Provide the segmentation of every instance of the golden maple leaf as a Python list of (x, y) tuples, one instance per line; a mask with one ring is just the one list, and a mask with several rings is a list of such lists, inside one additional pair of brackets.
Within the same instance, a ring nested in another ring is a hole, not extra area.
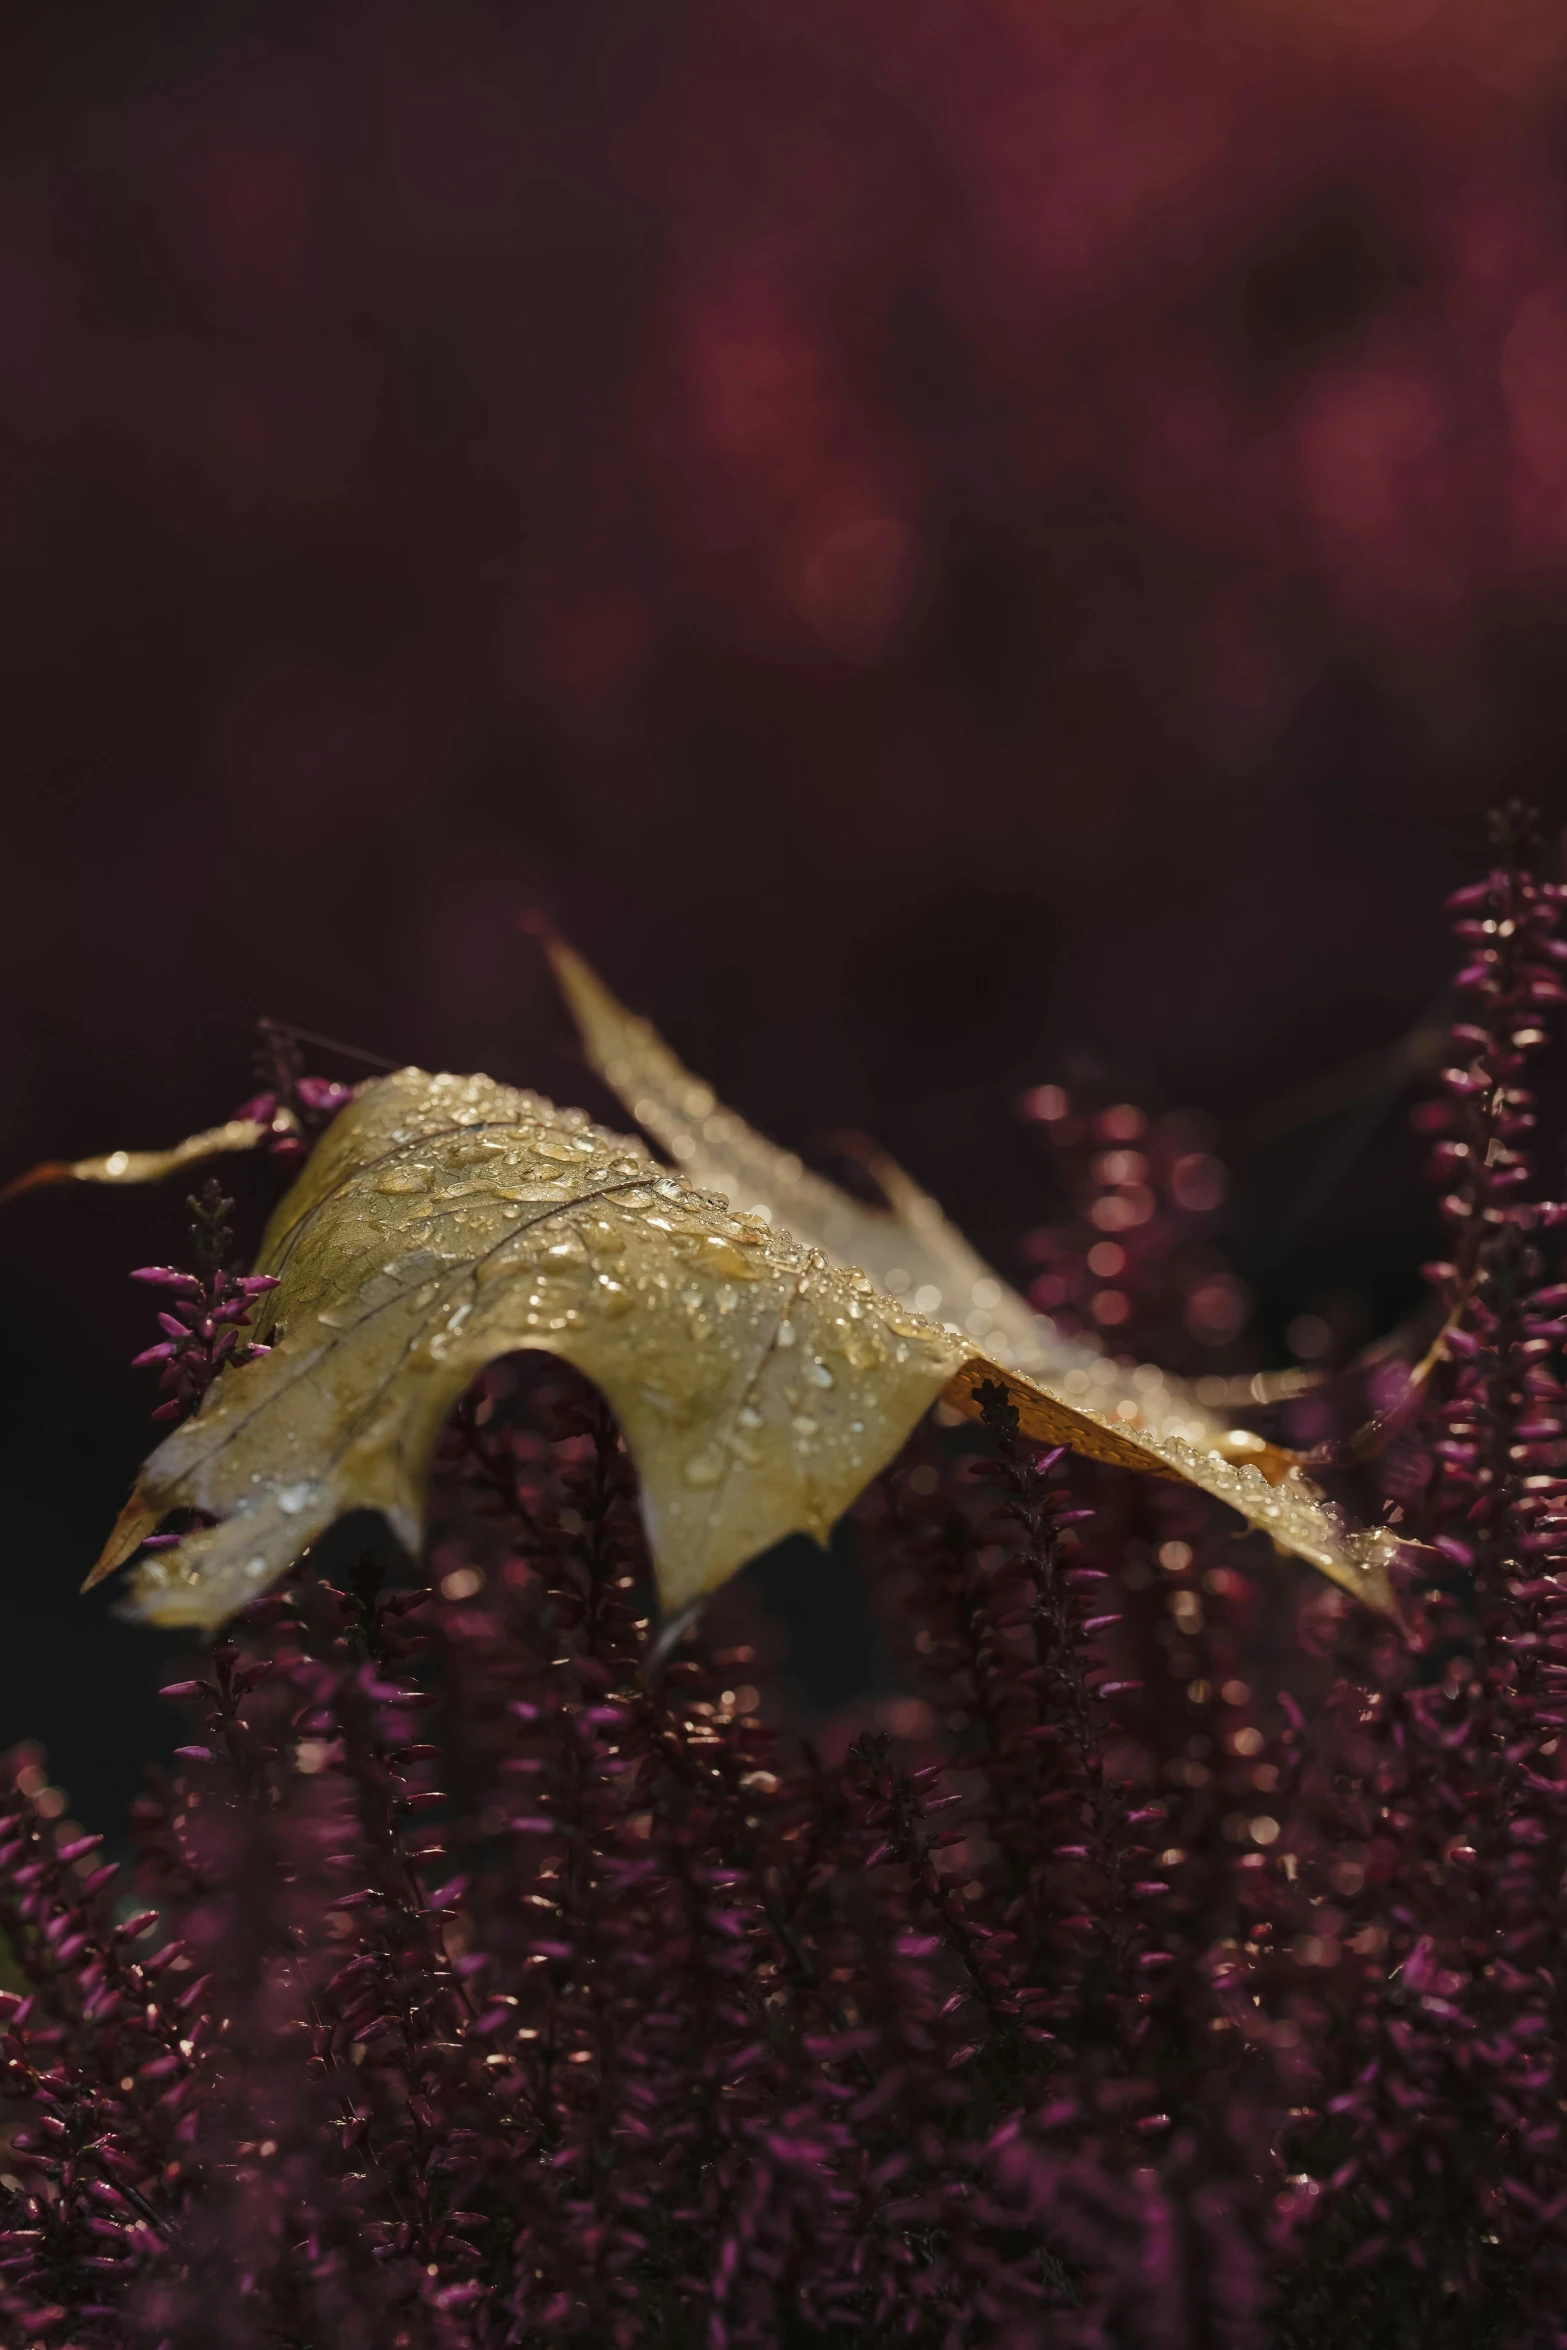
[(264, 1590), (336, 1519), (361, 1506), (380, 1510), (410, 1549), (420, 1538), (428, 1464), (441, 1423), (476, 1372), (501, 1353), (538, 1347), (574, 1364), (601, 1389), (618, 1418), (638, 1471), (650, 1544), (665, 1609), (682, 1611), (753, 1555), (795, 1529), (822, 1537), (940, 1395), (972, 1411), (975, 1386), (1001, 1378), (1028, 1433), (1107, 1461), (1199, 1484), (1373, 1605), (1389, 1606), (1386, 1533), (1352, 1533), (1297, 1474), (1273, 1486), (1255, 1469), (1067, 1399), (879, 1290), (871, 1277), (656, 1164), (642, 1145), (489, 1079), (408, 1071), (365, 1085), (328, 1128), (269, 1224), (256, 1269), (277, 1276), (255, 1319), (272, 1352), (219, 1375), (198, 1413), (153, 1453), (91, 1579), (124, 1564), (168, 1513), (190, 1508), (215, 1521), (140, 1566), (134, 1605), (153, 1621), (213, 1625)]

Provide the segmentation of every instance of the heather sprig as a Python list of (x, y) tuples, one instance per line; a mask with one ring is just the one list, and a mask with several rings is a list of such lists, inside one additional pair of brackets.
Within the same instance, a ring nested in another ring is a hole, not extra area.
[[(268, 1155), (290, 1166), (303, 1159), (312, 1139), (351, 1096), (351, 1086), (307, 1073), (300, 1035), (284, 1023), (265, 1018), (258, 1020), (254, 1070), (261, 1089), (237, 1109), (235, 1117), (252, 1119), (269, 1129)], [(334, 1051), (352, 1050), (352, 1057), (390, 1066), (354, 1049), (337, 1046)]]
[(183, 1953), (174, 1941), (137, 1954), (159, 1919), (146, 1910), (116, 1919), (108, 1899), (119, 1865), (100, 1858), (101, 1836), (61, 1835), (37, 1806), (36, 1771), (26, 1756), (13, 1759), (0, 1782), (0, 1931), (26, 1991), (3, 1993), (2, 2092), (26, 2116), (7, 2147), (0, 2244), (0, 2308), (21, 2339), (43, 2338), (69, 2319), (84, 2341), (116, 2343), (124, 2338), (123, 2288), (167, 2266), (180, 2246), (200, 2025), (190, 2020), (176, 1969)]
[(1403, 1521), (1426, 1547), (1409, 1555), (1404, 1634), (1347, 1621), (1322, 1737), (1299, 1744), (1299, 1799), (1280, 1858), (1280, 1903), (1296, 1925), (1293, 2001), (1301, 2017), (1298, 2214), (1310, 2222), (1304, 2260), (1289, 2297), (1286, 2341), (1308, 2343), (1334, 2323), (1370, 2341), (1557, 2343), (1567, 2189), (1561, 2118), (1567, 2081), (1561, 1998), (1567, 1791), (1561, 1768), (1567, 1591), (1561, 1575), (1562, 1290), (1547, 1251), (1563, 1211), (1532, 1194), (1533, 1101), (1521, 1078), (1564, 994), (1556, 928), (1565, 892), (1528, 871), (1528, 825), (1512, 810), (1498, 828), (1503, 857), (1487, 880), (1454, 899), (1466, 1017), (1454, 1028), (1434, 1163), (1453, 1255), (1428, 1271), (1447, 1318), (1429, 1382), (1400, 1440), (1389, 1477)]
[(223, 1367), (238, 1366), (268, 1353), (268, 1347), (244, 1338), (255, 1299), (278, 1286), (274, 1276), (238, 1273), (232, 1265), (233, 1235), (230, 1220), (235, 1204), (210, 1177), (199, 1194), (190, 1199), (193, 1272), (167, 1266), (142, 1267), (131, 1278), (166, 1293), (168, 1301), (156, 1317), (165, 1336), (135, 1357), (132, 1368), (160, 1367), (159, 1387), (169, 1391), (168, 1400), (154, 1408), (153, 1419), (179, 1419), (195, 1409)]

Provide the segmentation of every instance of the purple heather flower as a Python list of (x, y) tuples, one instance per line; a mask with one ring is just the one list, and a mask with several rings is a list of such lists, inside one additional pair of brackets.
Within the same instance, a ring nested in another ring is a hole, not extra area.
[[(1560, 889), (1534, 881), (1513, 819), (1493, 874), (1456, 904), (1465, 991), (1431, 1134), (1450, 1250), (1429, 1272), (1445, 1337), (1433, 1370), (1383, 1408), (1372, 1467), (1411, 1544), (1397, 1624), (1320, 1591), (1290, 1652), (1278, 1565), (1235, 1543), (1200, 1498), (1032, 1449), (999, 1389), (979, 1430), (922, 1429), (858, 1512), (858, 1536), (896, 1687), (807, 1739), (788, 1726), (742, 1578), (655, 1669), (652, 1585), (627, 1453), (600, 1399), (535, 1357), (493, 1367), (444, 1437), (421, 1581), (387, 1580), (373, 1559), (311, 1562), (204, 1649), (163, 1693), (182, 1718), (175, 1773), (138, 1800), (127, 1886), (24, 1749), (0, 1772), (0, 2062), (13, 2123), (0, 2163), (0, 2328), (47, 2350), (532, 2350), (547, 2344), (943, 2350), (1465, 2350), (1482, 2341), (1560, 2350), (1566, 2301), (1567, 1899), (1567, 1287), (1533, 1171), (1527, 1071), (1561, 998)], [(238, 1359), (263, 1278), (232, 1273), (226, 1203), (214, 1185), (197, 1205), (196, 1270), (153, 1267), (170, 1414)], [(1187, 1229), (1122, 1157), (1094, 1195), (1120, 1204), (1035, 1244), (1071, 1299), (1090, 1300), (1107, 1232), (1136, 1235), (1114, 1328), (1151, 1346), (1188, 1290), (1158, 1259)], [(297, 1134), (337, 1101), (284, 1054), (253, 1110)], [(1169, 1177), (1184, 1214), (1210, 1216), (1223, 1175), (1189, 1147)], [(1312, 1440), (1353, 1431), (1353, 1378), (1304, 1400)]]

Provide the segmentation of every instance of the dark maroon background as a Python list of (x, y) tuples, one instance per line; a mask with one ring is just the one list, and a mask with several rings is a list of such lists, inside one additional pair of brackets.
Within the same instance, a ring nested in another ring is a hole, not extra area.
[[(1088, 1060), (1113, 1087), (1216, 1112), (1237, 1165), (1233, 1244), (1276, 1346), (1291, 1314), (1347, 1287), (1374, 1320), (1405, 1300), (1424, 1237), (1402, 1201), (1398, 1113), (1353, 1156), (1379, 1105), (1251, 1147), (1259, 1115), (1304, 1079), (1404, 1033), (1447, 970), (1439, 898), (1480, 859), (1485, 803), (1518, 787), (1554, 798), (1567, 715), (1567, 15), (1547, 0), (519, 0), (509, 6), (69, 4), (14, 13), (0, 65), (0, 687), (5, 777), (1, 1162), (166, 1139), (225, 1113), (247, 1088), (247, 1023), (266, 1010), (438, 1067), (480, 1067), (594, 1103), (517, 912), (541, 902), (742, 1108), (794, 1142), (871, 1127), (1003, 1258), (1040, 1205), (1037, 1150), (1010, 1112), (1017, 1088)], [(0, 1219), (9, 1342), (0, 1472), (8, 1635), (0, 1729), (48, 1734), (79, 1805), (104, 1807), (155, 1728), (150, 1645), (69, 1598), (144, 1443), (146, 1398), (122, 1367), (146, 1317), (123, 1269), (178, 1246), (178, 1201), (71, 1196), (21, 1202)]]

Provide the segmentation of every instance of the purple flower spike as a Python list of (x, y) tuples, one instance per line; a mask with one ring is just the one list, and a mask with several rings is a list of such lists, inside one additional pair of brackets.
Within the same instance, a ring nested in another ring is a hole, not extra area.
[[(307, 1560), (163, 1689), (180, 1714), (173, 1770), (136, 1803), (133, 1856), (116, 1868), (26, 1747), (0, 1768), (1, 2339), (56, 2350), (805, 2350), (1475, 2350), (1561, 2350), (1567, 2279), (1567, 1270), (1535, 1172), (1530, 1074), (1564, 996), (1560, 888), (1532, 876), (1525, 822), (1507, 814), (1494, 872), (1455, 901), (1463, 996), (1426, 1131), (1445, 1224), (1423, 1367), (1353, 1364), (1286, 1405), (1280, 1434), (1380, 1496), (1403, 1534), (1396, 1622), (1285, 1566), (1192, 1494), (1031, 1446), (998, 1388), (978, 1428), (923, 1427), (857, 1510), (856, 1534), (881, 1638), (878, 1689), (797, 1734), (777, 1630), (741, 1577), (656, 1665), (653, 1587), (627, 1451), (601, 1399), (561, 1366), (524, 1355), (483, 1374), (443, 1436), (417, 1582), (343, 1550), (336, 1581)], [(1026, 1099), (1042, 1124), (1076, 1127), (1066, 1220), (1029, 1236), (1039, 1304), (1201, 1378), (1235, 1337), (1238, 1290), (1215, 1253), (1223, 1171), (1187, 1124), (1045, 1087)], [(195, 1205), (195, 1271), (143, 1267), (165, 1335), (150, 1349), (175, 1417), (255, 1352), (269, 1278), (235, 1272), (227, 1203), (214, 1185)], [(340, 1099), (277, 1030), (256, 1111), (293, 1152)]]

